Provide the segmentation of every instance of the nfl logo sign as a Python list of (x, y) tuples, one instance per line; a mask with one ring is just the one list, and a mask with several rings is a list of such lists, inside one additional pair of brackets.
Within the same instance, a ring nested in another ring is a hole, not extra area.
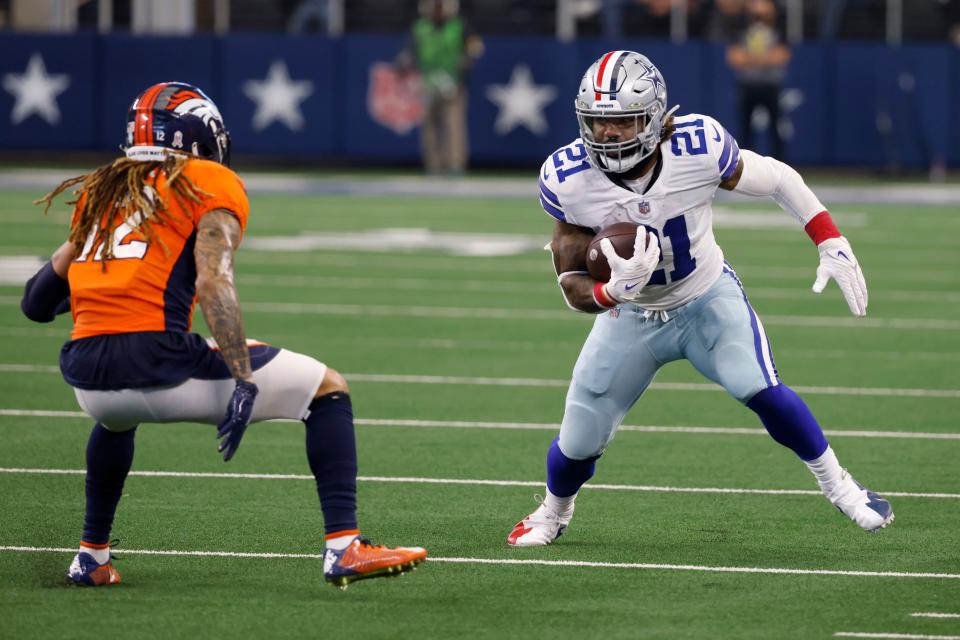
[(638, 205), (638, 210), (640, 215), (645, 215), (649, 214), (651, 210), (649, 202), (645, 201), (641, 201)]
[(423, 118), (423, 106), (421, 98), (421, 85), (419, 73), (399, 73), (392, 64), (379, 62), (373, 64), (370, 69), (370, 81), (367, 99), (368, 112), (374, 121), (400, 135), (406, 135), (412, 129), (421, 123)]

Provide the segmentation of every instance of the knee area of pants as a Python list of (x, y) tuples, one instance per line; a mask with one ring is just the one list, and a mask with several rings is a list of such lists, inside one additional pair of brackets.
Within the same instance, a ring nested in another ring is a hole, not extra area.
[(602, 452), (606, 445), (613, 427), (612, 418), (592, 405), (573, 402), (567, 405), (558, 445), (562, 453), (570, 459), (581, 460), (597, 456)]
[(584, 443), (568, 442), (565, 447), (563, 439), (558, 443), (558, 447), (563, 455), (570, 460), (578, 461), (582, 461), (594, 459), (600, 456), (604, 450), (603, 446), (593, 448), (589, 446), (584, 446)]
[(336, 370), (328, 367), (320, 386), (317, 391), (316, 397), (320, 397), (332, 393), (340, 392), (345, 393), (349, 393), (349, 388), (345, 377)]
[(742, 404), (746, 404), (752, 397), (769, 386), (756, 362), (756, 353), (752, 350), (748, 350), (736, 345), (731, 345), (718, 354), (718, 361), (727, 364), (718, 366), (717, 371), (719, 382), (729, 394)]

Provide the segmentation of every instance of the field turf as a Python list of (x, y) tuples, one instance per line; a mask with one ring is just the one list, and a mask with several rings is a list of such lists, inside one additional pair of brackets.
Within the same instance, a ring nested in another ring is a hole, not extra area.
[[(122, 585), (97, 590), (68, 587), (62, 579), (81, 531), (85, 443), (90, 427), (56, 368), (58, 351), (69, 330), (69, 317), (48, 325), (31, 324), (19, 312), (20, 285), (0, 287), (0, 638), (102, 637), (149, 638), (240, 637), (415, 638), (700, 638), (960, 637), (960, 377), (960, 221), (954, 207), (834, 206), (841, 227), (845, 210), (866, 224), (845, 228), (863, 265), (870, 291), (869, 317), (854, 320), (833, 283), (821, 297), (810, 293), (818, 254), (799, 228), (721, 227), (715, 232), (766, 327), (782, 379), (802, 393), (828, 433), (842, 463), (871, 488), (890, 497), (898, 519), (878, 535), (865, 534), (821, 498), (806, 467), (764, 434), (755, 416), (683, 363), (669, 364), (631, 413), (578, 501), (575, 519), (557, 544), (541, 549), (508, 549), (504, 537), (542, 491), (545, 452), (562, 415), (565, 384), (592, 318), (565, 309), (544, 250), (504, 256), (458, 256), (436, 249), (320, 250), (290, 251), (241, 249), (237, 261), (238, 284), (249, 336), (315, 356), (348, 375), (358, 422), (360, 522), (376, 542), (426, 546), (432, 559), (409, 577), (361, 582), (341, 593), (322, 582), (322, 521), (305, 459), (301, 425), (280, 421), (251, 427), (231, 464), (220, 461), (212, 426), (144, 424), (138, 432), (136, 458), (115, 525)], [(404, 228), (549, 237), (551, 224), (533, 199), (254, 195), (248, 239)], [(29, 202), (34, 192), (0, 191), (0, 256), (46, 256), (65, 238), (66, 206), (58, 205), (46, 219)], [(786, 216), (764, 205), (729, 205), (736, 212)], [(951, 614), (955, 617), (915, 617), (913, 613)]]

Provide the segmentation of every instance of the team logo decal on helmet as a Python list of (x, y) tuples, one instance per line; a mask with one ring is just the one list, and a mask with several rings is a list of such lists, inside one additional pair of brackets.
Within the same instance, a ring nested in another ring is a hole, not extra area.
[[(582, 78), (575, 104), (583, 142), (594, 163), (603, 170), (618, 173), (627, 171), (652, 154), (659, 144), (666, 122), (677, 107), (667, 110), (667, 94), (666, 85), (658, 69), (643, 55), (630, 51), (610, 51), (592, 64)], [(635, 137), (625, 140), (613, 141), (597, 140), (594, 131), (594, 121), (599, 118), (608, 119), (631, 119), (637, 128)]]
[(166, 82), (152, 86), (139, 95), (132, 104), (127, 115), (126, 142), (123, 148), (128, 157), (144, 160), (162, 160), (170, 149), (229, 165), (231, 143), (221, 115), (215, 103), (199, 88), (185, 83), (175, 82)]

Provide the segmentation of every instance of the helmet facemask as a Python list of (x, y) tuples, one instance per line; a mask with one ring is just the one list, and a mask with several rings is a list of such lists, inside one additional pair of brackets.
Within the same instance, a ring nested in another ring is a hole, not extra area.
[[(644, 109), (625, 111), (603, 111), (586, 108), (579, 99), (576, 105), (576, 110), (583, 142), (585, 147), (596, 165), (603, 170), (614, 173), (622, 173), (630, 170), (652, 154), (659, 144), (662, 133), (663, 119), (659, 117), (661, 106), (655, 103)], [(595, 127), (597, 120), (621, 121), (616, 129), (632, 131), (633, 135), (617, 141), (606, 141), (597, 139), (599, 127)]]
[[(667, 94), (666, 85), (659, 71), (645, 56), (631, 51), (612, 51), (597, 59), (582, 77), (575, 105), (583, 143), (591, 159), (601, 170), (613, 173), (623, 173), (631, 170), (653, 154), (660, 144), (666, 122), (676, 107), (668, 111), (666, 107)], [(622, 121), (622, 126), (608, 127), (622, 133), (616, 141), (598, 139), (598, 136), (611, 137), (595, 126), (597, 119)]]

